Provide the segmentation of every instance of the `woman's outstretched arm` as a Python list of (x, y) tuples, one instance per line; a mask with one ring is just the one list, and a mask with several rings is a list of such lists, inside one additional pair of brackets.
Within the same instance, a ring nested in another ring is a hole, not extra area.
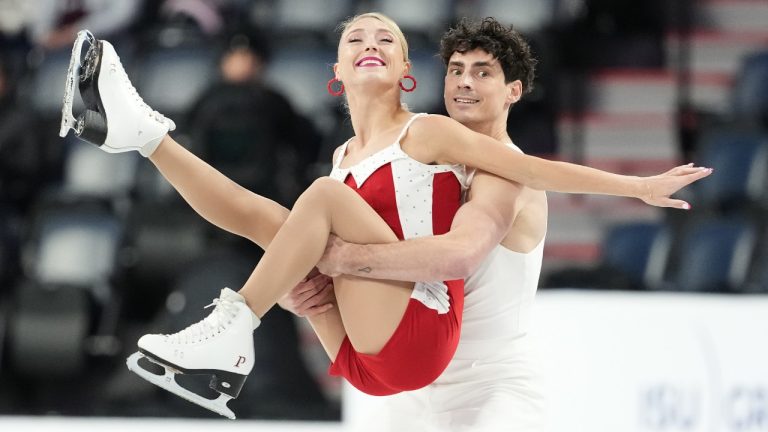
[(411, 129), (419, 141), (427, 145), (433, 159), (442, 163), (457, 163), (477, 168), (520, 183), (535, 189), (571, 193), (583, 193), (613, 195), (639, 198), (649, 204), (662, 207), (689, 208), (689, 204), (684, 201), (670, 198), (672, 194), (691, 183), (711, 174), (712, 170), (688, 165), (677, 167), (657, 176), (640, 177), (615, 174), (588, 167), (565, 162), (551, 161), (519, 153), (500, 145), (490, 137), (474, 132), (450, 118), (433, 115), (415, 122)]
[(158, 149), (149, 157), (151, 161), (191, 207), (202, 217), (213, 224), (227, 231), (249, 239), (265, 250), (288, 216), (289, 210), (269, 199), (256, 194), (240, 186), (183, 147), (166, 134)]

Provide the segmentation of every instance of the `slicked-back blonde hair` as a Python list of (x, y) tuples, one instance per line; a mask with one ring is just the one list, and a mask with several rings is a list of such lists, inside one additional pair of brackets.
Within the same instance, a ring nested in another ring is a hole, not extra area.
[(342, 36), (350, 26), (359, 20), (365, 18), (372, 18), (380, 21), (399, 39), (405, 62), (409, 62), (408, 49), (408, 44), (402, 31), (394, 20), (383, 14), (378, 12), (372, 12), (368, 13), (365, 13), (354, 16), (341, 23), (338, 27)]

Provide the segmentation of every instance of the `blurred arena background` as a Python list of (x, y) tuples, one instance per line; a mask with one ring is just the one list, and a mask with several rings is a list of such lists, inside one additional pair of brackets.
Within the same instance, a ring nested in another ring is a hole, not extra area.
[(154, 387), (126, 371), (124, 360), (141, 334), (182, 328), (200, 319), (202, 309), (224, 286), (239, 287), (261, 255), (255, 246), (206, 225), (139, 155), (109, 156), (74, 139), (57, 137), (64, 80), (75, 31), (85, 27), (114, 43), (130, 76), (149, 105), (177, 121), (176, 139), (239, 183), (288, 206), (313, 179), (329, 172), (331, 151), (353, 133), (342, 107), (326, 91), (337, 42), (336, 24), (356, 13), (376, 10), (392, 16), (407, 34), (419, 89), (405, 98), (413, 111), (442, 112), (442, 66), (436, 55), (440, 35), (462, 16), (493, 16), (526, 34), (540, 62), (535, 92), (511, 109), (509, 135), (528, 153), (581, 163), (626, 174), (648, 175), (687, 161), (716, 168), (714, 175), (683, 192), (694, 208), (689, 212), (657, 209), (626, 198), (549, 194), (550, 220), (536, 318), (543, 359), (549, 370), (553, 431), (768, 431), (768, 238), (768, 1), (762, 0), (49, 0), (0, 0), (0, 430), (192, 430), (206, 428), (277, 430), (342, 430), (348, 419), (364, 414), (364, 401), (326, 373), (327, 359), (306, 323), (277, 308), (255, 336), (260, 358), (240, 397), (230, 405), (244, 422), (213, 422), (214, 415)]

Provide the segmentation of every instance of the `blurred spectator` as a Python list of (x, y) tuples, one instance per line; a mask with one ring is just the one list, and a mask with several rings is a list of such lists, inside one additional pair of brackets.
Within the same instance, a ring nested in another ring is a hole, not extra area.
[(187, 20), (195, 24), (197, 28), (207, 35), (218, 35), (223, 31), (225, 20), (223, 9), (228, 2), (225, 0), (165, 0), (160, 7), (160, 15), (168, 20)]
[(5, 56), (5, 62), (6, 72), (12, 81), (17, 81), (24, 71), (25, 67), (25, 58), (30, 46), (26, 31), (28, 26), (29, 18), (33, 13), (31, 9), (32, 3), (24, 0), (0, 0), (0, 55)]
[(296, 113), (284, 96), (264, 83), (262, 74), (269, 57), (269, 51), (265, 42), (257, 36), (238, 35), (233, 39), (230, 47), (220, 59), (220, 79), (204, 92), (191, 110), (189, 122), (192, 127), (193, 146), (201, 153), (201, 157), (243, 186), (288, 206), (307, 185), (309, 180), (306, 174), (307, 166), (316, 160), (321, 138), (309, 120)]
[(11, 40), (22, 37), (24, 31), (31, 13), (31, 2), (20, 0), (0, 0), (0, 38), (3, 42), (4, 47), (6, 40)]
[(7, 64), (0, 52), (0, 201), (9, 202), (20, 211), (27, 208), (35, 193), (44, 180), (42, 174), (43, 161), (37, 119), (31, 110), (17, 97), (16, 92), (9, 79)]
[(176, 45), (181, 41), (194, 37), (210, 40), (227, 40), (244, 29), (247, 25), (249, 14), (248, 8), (252, 2), (245, 0), (163, 0), (146, 2), (143, 9), (141, 22), (143, 30), (149, 30), (149, 37), (159, 37), (163, 45)]
[(30, 16), (30, 36), (34, 45), (50, 50), (65, 48), (72, 44), (78, 31), (82, 29), (87, 29), (91, 31), (100, 39), (108, 39), (114, 43), (116, 35), (127, 29), (138, 15), (141, 7), (141, 1), (107, 0), (33, 0), (35, 14)]

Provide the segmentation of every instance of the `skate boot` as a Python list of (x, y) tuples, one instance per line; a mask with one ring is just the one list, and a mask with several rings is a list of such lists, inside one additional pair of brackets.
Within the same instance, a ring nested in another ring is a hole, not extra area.
[[(113, 47), (109, 42), (95, 39), (88, 30), (80, 31), (74, 44), (65, 86), (60, 133), (60, 137), (65, 137), (69, 129), (73, 129), (78, 137), (96, 145), (106, 152), (115, 153), (137, 150), (146, 158), (152, 154), (169, 130), (175, 130), (174, 122), (153, 110), (145, 103), (131, 83)], [(85, 111), (75, 118), (72, 109), (76, 84), (85, 104)], [(88, 48), (82, 57), (83, 46), (87, 44)]]
[[(214, 299), (212, 306), (216, 305), (211, 314), (201, 321), (177, 333), (170, 335), (148, 334), (138, 340), (139, 351), (128, 357), (127, 364), (129, 369), (148, 381), (194, 403), (233, 420), (236, 416), (227, 406), (228, 401), (237, 397), (253, 365), (254, 348), (253, 343), (253, 330), (259, 326), (260, 320), (250, 309), (241, 295), (225, 287), (218, 299)], [(210, 399), (186, 389), (177, 383), (174, 376), (177, 374), (212, 375), (209, 387), (219, 393), (218, 399)], [(164, 374), (159, 374), (141, 366), (139, 361), (145, 358), (165, 369)]]

